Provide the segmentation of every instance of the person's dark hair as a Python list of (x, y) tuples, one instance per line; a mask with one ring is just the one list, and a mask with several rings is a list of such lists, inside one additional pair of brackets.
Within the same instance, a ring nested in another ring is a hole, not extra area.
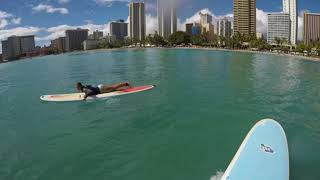
[(82, 87), (83, 86), (82, 83), (78, 82), (77, 85), (78, 87)]

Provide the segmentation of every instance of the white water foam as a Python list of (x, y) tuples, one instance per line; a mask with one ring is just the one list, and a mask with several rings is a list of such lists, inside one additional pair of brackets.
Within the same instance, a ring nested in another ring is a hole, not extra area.
[(220, 180), (222, 177), (224, 173), (223, 171), (217, 171), (216, 174), (210, 177), (210, 180)]

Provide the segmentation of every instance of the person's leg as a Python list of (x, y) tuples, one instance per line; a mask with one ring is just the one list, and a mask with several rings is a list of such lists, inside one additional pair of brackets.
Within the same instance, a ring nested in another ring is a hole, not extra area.
[(100, 91), (103, 95), (103, 93), (108, 93), (113, 92), (118, 90), (122, 90), (127, 88), (131, 88), (131, 85), (128, 83), (127, 82), (123, 83), (115, 84), (111, 86), (101, 85), (100, 87), (99, 85)]
[(124, 82), (124, 83), (115, 84), (110, 87), (112, 87), (116, 89), (117, 90), (125, 88), (131, 88), (132, 87), (128, 82)]
[(116, 91), (116, 89), (110, 86), (101, 86), (100, 89), (101, 94), (108, 93), (115, 91)]

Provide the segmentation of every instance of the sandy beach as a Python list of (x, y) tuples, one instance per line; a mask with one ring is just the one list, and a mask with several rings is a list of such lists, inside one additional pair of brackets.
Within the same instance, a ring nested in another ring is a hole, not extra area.
[(174, 48), (181, 49), (201, 49), (206, 50), (223, 51), (233, 52), (250, 53), (260, 54), (273, 55), (287, 57), (297, 58), (300, 59), (307, 60), (311, 61), (320, 62), (320, 57), (315, 57), (305, 56), (295, 55), (279, 53), (275, 53), (267, 51), (256, 51), (248, 50), (232, 49), (214, 48), (196, 47), (176, 47)]

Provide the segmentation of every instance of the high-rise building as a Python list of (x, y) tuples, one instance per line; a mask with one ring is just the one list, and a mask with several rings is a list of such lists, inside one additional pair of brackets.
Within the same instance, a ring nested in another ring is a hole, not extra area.
[(119, 20), (115, 22), (111, 22), (110, 25), (110, 32), (111, 36), (113, 36), (117, 38), (115, 39), (122, 40), (127, 36), (128, 36), (128, 23), (125, 23), (124, 20)]
[(129, 6), (129, 24), (130, 38), (137, 40), (143, 40), (145, 37), (146, 32), (145, 19), (145, 4), (142, 2), (131, 2)]
[(12, 37), (8, 37), (7, 42), (7, 44), (5, 44), (6, 49), (3, 49), (5, 60), (11, 60), (16, 59), (20, 56), (21, 52), (20, 38), (17, 36), (10, 36)]
[(24, 56), (28, 53), (33, 51), (35, 48), (35, 42), (34, 38), (36, 38), (32, 35), (33, 36), (14, 36), (8, 37), (8, 39), (4, 41), (2, 41), (2, 45), (3, 59), (6, 60), (11, 60), (19, 58), (20, 56)]
[(200, 17), (201, 32), (203, 33), (207, 33), (214, 34), (214, 25), (212, 23), (212, 16), (209, 14), (208, 13), (204, 14), (202, 14), (201, 12), (199, 13)]
[(269, 13), (268, 16), (268, 23), (267, 42), (270, 44), (276, 44), (276, 38), (283, 39), (287, 41), (286, 45), (287, 44), (289, 44), (290, 40), (290, 15), (285, 13)]
[(31, 36), (20, 36), (20, 41), (21, 45), (20, 43), (21, 49), (21, 54), (23, 54), (34, 51), (35, 47), (35, 36), (33, 35), (29, 35)]
[(200, 12), (199, 14), (200, 16), (200, 24), (203, 25), (210, 23), (212, 23), (212, 16), (210, 14), (206, 13), (204, 14)]
[(234, 33), (240, 32), (241, 34), (254, 35), (256, 34), (256, 0), (234, 0), (233, 4), (234, 20)]
[(311, 42), (318, 41), (320, 40), (320, 14), (312, 13), (304, 13), (303, 24), (303, 29), (304, 29), (303, 33), (304, 43), (306, 44), (310, 44)]
[(192, 35), (200, 35), (201, 33), (201, 25), (197, 23), (193, 23), (192, 30)]
[(217, 23), (217, 33), (218, 35), (223, 37), (227, 37), (227, 38), (231, 36), (232, 32), (231, 25), (231, 21), (230, 21), (226, 18), (224, 18), (220, 20)]
[(55, 49), (56, 52), (61, 53), (65, 52), (66, 50), (66, 45), (65, 41), (66, 43), (66, 38), (64, 37), (60, 37), (56, 39), (51, 41), (51, 46), (54, 50)]
[(176, 0), (166, 1), (168, 0), (157, 0), (158, 12), (158, 27), (159, 35), (165, 38), (166, 39), (173, 33), (177, 31), (177, 23), (176, 4)]
[(83, 49), (82, 46), (83, 41), (88, 39), (88, 29), (78, 29), (80, 28), (73, 30), (66, 30), (65, 35), (66, 33), (66, 51), (70, 51), (81, 50)]
[(104, 32), (100, 31), (97, 30), (93, 32), (93, 38), (94, 40), (98, 40), (103, 38), (103, 33)]
[(9, 44), (8, 40), (3, 40), (2, 43), (2, 60), (9, 60), (11, 52), (9, 51), (11, 50)]
[(297, 6), (296, 1), (298, 0), (283, 0), (283, 12), (290, 15), (290, 21), (291, 25), (290, 30), (290, 41), (291, 45), (296, 45), (297, 41), (297, 32), (298, 28), (297, 17)]
[(186, 29), (186, 33), (190, 34), (191, 36), (192, 32), (193, 23), (187, 23), (186, 25), (185, 23)]

